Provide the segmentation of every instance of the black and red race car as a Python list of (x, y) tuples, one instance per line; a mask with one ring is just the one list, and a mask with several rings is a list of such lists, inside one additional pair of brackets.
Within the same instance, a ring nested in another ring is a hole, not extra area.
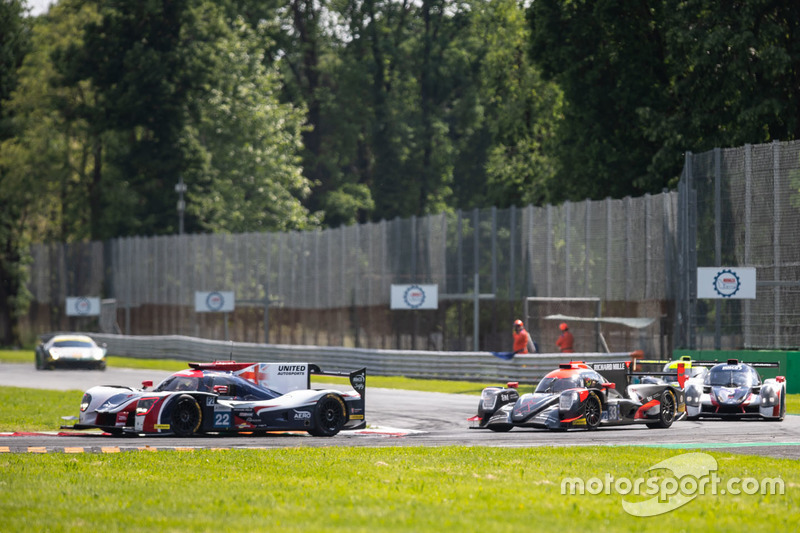
[(634, 424), (644, 424), (651, 428), (669, 428), (675, 421), (684, 417), (686, 409), (684, 392), (680, 387), (667, 384), (631, 384), (636, 373), (631, 370), (631, 361), (620, 361), (589, 364), (575, 361), (561, 364), (541, 380), (533, 393), (519, 395), (516, 383), (509, 383), (508, 388), (490, 387), (483, 390), (477, 415), (469, 419), (472, 429), (484, 428), (496, 431), (508, 431), (515, 427), (528, 427), (558, 430), (580, 427), (593, 430), (601, 426), (614, 426)]

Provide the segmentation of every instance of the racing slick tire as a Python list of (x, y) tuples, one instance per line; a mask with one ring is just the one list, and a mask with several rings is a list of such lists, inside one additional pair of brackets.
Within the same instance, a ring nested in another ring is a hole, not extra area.
[(602, 404), (596, 394), (590, 393), (586, 401), (585, 408), (584, 406), (585, 412), (586, 428), (590, 431), (595, 430), (599, 427), (602, 415)]
[(171, 416), (171, 428), (175, 435), (179, 437), (188, 437), (193, 435), (200, 429), (202, 422), (202, 411), (200, 406), (196, 399), (190, 395), (181, 395), (176, 401)]
[(339, 433), (341, 429), (347, 421), (346, 409), (345, 404), (341, 397), (335, 394), (327, 394), (318, 400), (313, 413), (313, 425), (307, 432), (313, 436), (332, 437)]
[(663, 391), (660, 400), (660, 412), (657, 421), (646, 424), (648, 428), (656, 429), (658, 428), (665, 429), (671, 427), (677, 415), (677, 402), (674, 394), (671, 390), (667, 389)]
[(786, 392), (784, 388), (781, 395), (781, 401), (779, 413), (779, 416), (774, 418), (765, 418), (769, 421), (779, 422), (784, 420), (786, 412), (785, 395)]
[(786, 412), (786, 392), (785, 387), (782, 392), (781, 399), (781, 403), (780, 414), (778, 420), (782, 422), (785, 418)]

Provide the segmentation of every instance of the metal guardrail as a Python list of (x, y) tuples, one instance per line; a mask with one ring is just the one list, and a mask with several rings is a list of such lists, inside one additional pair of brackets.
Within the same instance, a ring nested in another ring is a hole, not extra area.
[(131, 336), (104, 334), (90, 334), (99, 343), (106, 343), (110, 355), (149, 359), (170, 359), (205, 362), (230, 359), (245, 362), (305, 362), (317, 364), (325, 371), (343, 372), (366, 366), (368, 375), (395, 376), (423, 379), (440, 379), (483, 382), (487, 383), (513, 381), (532, 384), (538, 382), (543, 375), (557, 367), (559, 363), (575, 360), (590, 362), (629, 359), (630, 353), (519, 354), (508, 362), (495, 357), (489, 352), (457, 352), (378, 350), (357, 348), (262, 344), (218, 341), (182, 336)]

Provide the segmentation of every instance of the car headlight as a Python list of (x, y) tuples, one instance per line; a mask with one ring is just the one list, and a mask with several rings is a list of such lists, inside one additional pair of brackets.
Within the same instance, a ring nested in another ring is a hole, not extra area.
[(105, 354), (102, 350), (98, 349), (94, 349), (93, 351), (94, 357), (94, 359), (99, 361), (103, 359)]
[(158, 399), (159, 398), (146, 398), (140, 399), (137, 403), (136, 416), (143, 416), (147, 414), (153, 406)]
[(579, 394), (576, 392), (566, 392), (561, 394), (559, 401), (559, 409), (566, 411), (570, 410), (573, 405), (579, 400)]
[(58, 350), (56, 349), (52, 349), (48, 352), (52, 360), (58, 360), (60, 356), (60, 354)]
[(484, 392), (482, 396), (482, 401), (483, 409), (487, 411), (493, 409), (496, 399), (496, 395), (489, 393)]
[(86, 393), (83, 396), (80, 406), (80, 410), (81, 412), (85, 412), (92, 400), (92, 396), (90, 394)]

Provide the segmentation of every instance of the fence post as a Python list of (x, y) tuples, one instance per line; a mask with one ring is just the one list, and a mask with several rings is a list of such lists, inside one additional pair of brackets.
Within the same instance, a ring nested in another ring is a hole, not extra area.
[[(781, 224), (780, 209), (780, 142), (776, 140), (772, 142), (773, 168), (773, 210), (774, 214), (773, 227), (773, 262), (774, 266), (773, 279), (776, 282), (781, 281), (781, 270), (780, 266), (781, 260), (780, 235)], [(781, 287), (777, 282), (773, 289), (774, 299), (774, 317), (773, 321), (774, 339), (774, 346), (778, 347), (782, 346), (780, 337), (781, 323)]]
[[(745, 234), (744, 253), (744, 266), (751, 266), (751, 229), (752, 207), (752, 145), (746, 144), (744, 148), (745, 154), (745, 219), (744, 230)], [(751, 301), (745, 298), (744, 303), (744, 347), (747, 348), (752, 345), (751, 320)]]
[[(721, 210), (722, 197), (721, 190), (721, 148), (714, 148), (714, 208), (715, 224), (714, 228), (715, 250), (715, 266), (718, 267), (722, 266)], [(714, 342), (715, 350), (721, 350), (721, 303), (720, 299), (715, 299), (715, 325)]]

